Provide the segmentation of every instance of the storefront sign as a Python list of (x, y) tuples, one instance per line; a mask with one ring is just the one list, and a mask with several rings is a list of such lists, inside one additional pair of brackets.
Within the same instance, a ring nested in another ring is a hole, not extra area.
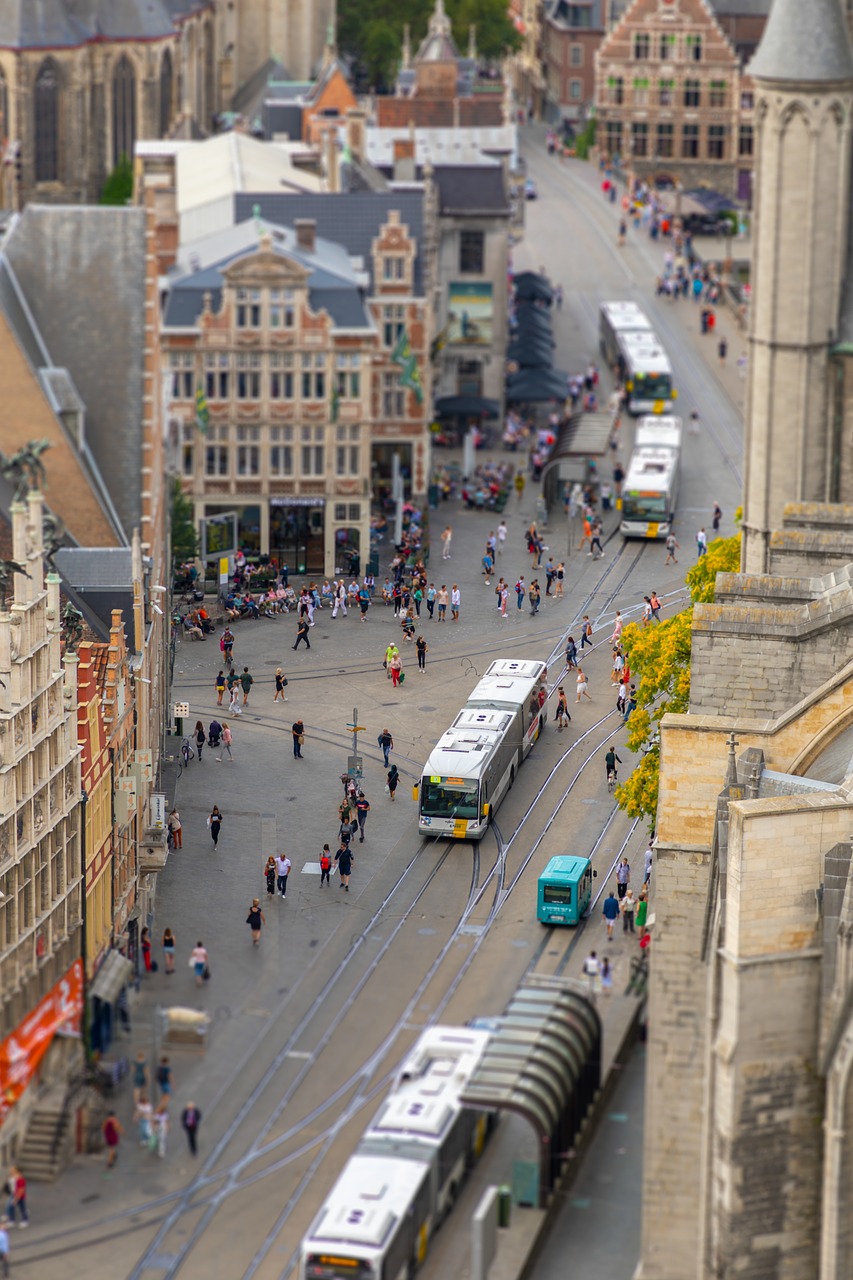
[(324, 506), (326, 501), (325, 497), (320, 496), (312, 497), (274, 497), (270, 498), (269, 503), (270, 507), (320, 507)]
[(455, 283), (449, 284), (449, 298), (448, 321), (446, 328), (448, 345), (481, 346), (491, 346), (493, 334), (493, 293), (491, 283), (474, 282), (469, 284)]
[(39, 1003), (33, 1011), (0, 1046), (0, 1123), (27, 1087), (57, 1033), (79, 1036), (81, 1031), (81, 1017), (83, 1006), (83, 961), (78, 959), (59, 982)]

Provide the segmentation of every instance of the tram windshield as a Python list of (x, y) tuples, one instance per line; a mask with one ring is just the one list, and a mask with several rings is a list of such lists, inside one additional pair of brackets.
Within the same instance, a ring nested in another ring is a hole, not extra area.
[(571, 905), (572, 901), (572, 886), (565, 884), (546, 884), (543, 889), (543, 899), (545, 903), (550, 903), (564, 905)]
[(475, 819), (479, 817), (478, 793), (479, 789), (477, 781), (471, 781), (430, 776), (423, 778), (420, 795), (420, 804), (421, 812), (424, 816)]
[(649, 520), (661, 522), (668, 519), (669, 507), (669, 496), (667, 492), (652, 493), (648, 492), (632, 492), (628, 491), (623, 493), (623, 502), (622, 517), (624, 521)]

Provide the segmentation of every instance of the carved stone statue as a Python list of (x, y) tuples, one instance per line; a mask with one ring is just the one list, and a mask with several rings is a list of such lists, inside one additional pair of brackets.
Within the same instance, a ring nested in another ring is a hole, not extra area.
[(65, 606), (62, 621), (62, 635), (67, 651), (73, 651), (82, 638), (83, 632), (82, 620), (84, 615), (69, 602)]
[(44, 511), (42, 524), (44, 556), (49, 565), (53, 566), (53, 557), (63, 544), (66, 532), (63, 520), (49, 511)]
[(6, 598), (11, 588), (14, 573), (19, 573), (28, 578), (32, 577), (22, 565), (13, 560), (0, 560), (0, 610), (6, 611)]
[(38, 488), (44, 488), (46, 484), (46, 471), (40, 456), (51, 446), (50, 440), (43, 439), (29, 441), (15, 453), (3, 459), (0, 469), (1, 474), (15, 485), (14, 501), (25, 500), (29, 492)]

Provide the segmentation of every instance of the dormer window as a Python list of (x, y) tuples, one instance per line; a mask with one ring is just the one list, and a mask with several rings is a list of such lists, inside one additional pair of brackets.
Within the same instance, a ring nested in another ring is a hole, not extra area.
[(389, 255), (384, 257), (383, 264), (383, 279), (388, 282), (399, 281), (404, 281), (406, 277), (406, 261), (405, 257), (396, 255)]
[(261, 295), (259, 290), (252, 290), (238, 289), (236, 297), (236, 324), (238, 329), (259, 329), (261, 325)]

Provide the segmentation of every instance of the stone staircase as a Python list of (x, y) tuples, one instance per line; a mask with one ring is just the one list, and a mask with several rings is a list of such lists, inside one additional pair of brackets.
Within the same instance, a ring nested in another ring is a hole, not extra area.
[(31, 1115), (17, 1163), (28, 1180), (47, 1182), (54, 1181), (68, 1162), (72, 1141), (73, 1109), (66, 1106), (66, 1090), (54, 1089), (39, 1101)]

